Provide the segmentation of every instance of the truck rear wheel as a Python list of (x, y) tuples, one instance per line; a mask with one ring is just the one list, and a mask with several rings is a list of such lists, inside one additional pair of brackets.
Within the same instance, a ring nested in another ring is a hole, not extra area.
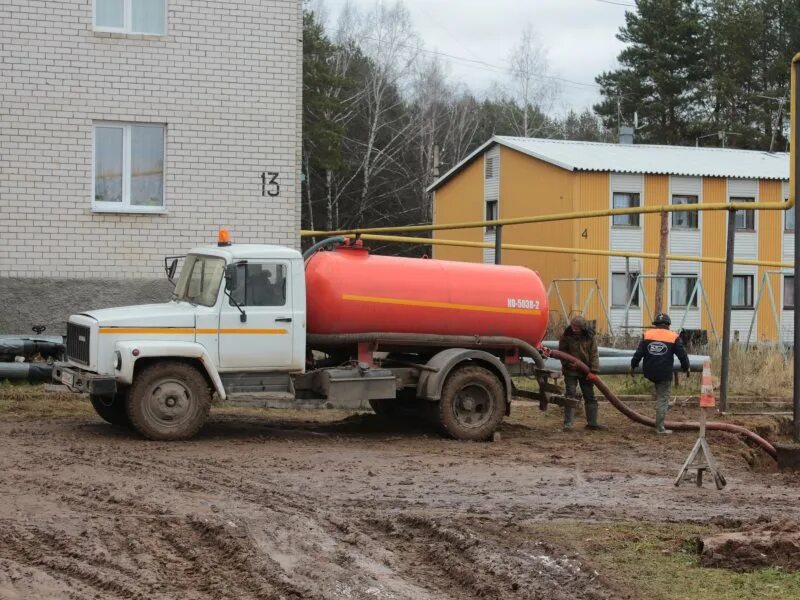
[(474, 366), (468, 366), (459, 369), (450, 374), (445, 382), (438, 408), (438, 424), (447, 435), (455, 439), (479, 441), (490, 439), (492, 435), (499, 427), (505, 414), (506, 404), (506, 396), (503, 386), (495, 374), (485, 368)]
[(91, 395), (90, 400), (95, 412), (105, 421), (113, 425), (123, 427), (130, 427), (131, 423), (128, 416), (126, 404), (127, 396), (127, 392), (119, 392), (111, 396), (105, 396)]
[(187, 439), (195, 435), (203, 425), (208, 415), (211, 401), (211, 394), (206, 380), (198, 370), (189, 364), (178, 362), (162, 362), (145, 367), (136, 377), (130, 391), (128, 406), (128, 415), (133, 426), (144, 436), (153, 440), (176, 440)]

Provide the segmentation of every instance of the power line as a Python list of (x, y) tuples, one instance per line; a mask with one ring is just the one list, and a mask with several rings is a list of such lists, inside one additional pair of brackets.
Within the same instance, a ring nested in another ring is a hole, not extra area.
[(634, 8), (638, 7), (634, 4), (619, 2), (612, 0), (595, 0), (595, 1), (607, 4)]
[(443, 24), (432, 16), (424, 7), (424, 3), (418, 6), (418, 9), (425, 13), (429, 20), (439, 27), (451, 40), (455, 42), (468, 54), (474, 58), (478, 58), (468, 46), (461, 43), (461, 41)]
[[(506, 74), (514, 70), (480, 60), (450, 54), (439, 51), (431, 50), (397, 42), (397, 45), (415, 50), (421, 52), (471, 64), (483, 69)], [(569, 85), (602, 89), (600, 85), (593, 83), (580, 82), (557, 76), (537, 73), (532, 75), (541, 78), (555, 80)], [(380, 43), (382, 40), (369, 36), (364, 37)]]
[[(437, 51), (422, 49), (423, 52), (440, 55), (448, 58), (481, 65), (507, 73), (513, 69), (496, 65), (479, 60), (456, 56)], [(559, 81), (568, 84), (579, 86), (597, 88), (601, 88), (602, 86), (592, 83), (580, 82), (557, 76), (540, 73), (537, 73), (533, 76)]]

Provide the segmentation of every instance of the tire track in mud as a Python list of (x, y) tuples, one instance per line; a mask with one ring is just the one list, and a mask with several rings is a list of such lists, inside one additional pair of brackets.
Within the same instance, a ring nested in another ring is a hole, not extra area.
[(226, 597), (238, 598), (295, 599), (317, 600), (322, 597), (309, 588), (292, 583), (284, 575), (278, 563), (258, 551), (244, 524), (231, 521), (215, 522), (206, 519), (190, 518), (182, 522), (168, 522), (161, 533), (162, 538), (169, 543), (177, 554), (186, 557), (190, 565), (183, 574), (189, 586), (208, 592), (213, 598)]
[[(57, 578), (75, 578), (113, 595), (126, 598), (152, 597), (155, 589), (166, 584), (172, 590), (198, 590), (213, 598), (323, 598), (311, 586), (294, 583), (277, 563), (258, 549), (250, 537), (242, 534), (247, 527), (242, 523), (237, 524), (224, 514), (199, 516), (183, 510), (184, 514), (170, 513), (166, 505), (173, 498), (179, 506), (179, 494), (159, 495), (157, 501), (131, 496), (130, 481), (147, 473), (150, 480), (145, 482), (162, 488), (170, 478), (159, 461), (136, 460), (137, 468), (128, 470), (121, 468), (127, 477), (120, 485), (117, 480), (65, 481), (57, 477), (45, 479), (38, 473), (9, 472), (14, 487), (26, 486), (30, 493), (57, 501), (75, 512), (48, 516), (43, 528), (35, 528), (36, 535), (21, 536), (32, 538), (27, 553), (19, 552), (26, 561), (42, 565)], [(317, 534), (324, 536), (323, 528), (315, 519), (318, 508), (312, 505), (287, 502), (284, 494), (270, 493), (267, 497), (243, 479), (232, 490), (229, 484), (233, 480), (229, 470), (217, 492), (227, 492), (231, 500), (252, 500), (259, 509), (261, 520), (289, 530), (313, 527)], [(108, 550), (135, 564), (135, 554), (147, 554), (151, 560), (136, 566), (151, 571), (151, 587), (134, 587), (121, 583), (117, 587), (109, 586), (112, 581), (126, 581), (131, 572), (117, 562), (86, 559), (92, 554), (91, 546), (79, 538), (68, 547), (64, 542), (47, 542), (65, 534), (55, 529), (54, 521), (59, 525), (72, 524), (84, 518), (95, 524), (94, 536), (110, 540)], [(143, 540), (132, 549), (119, 540)], [(78, 462), (97, 467), (92, 462), (69, 458), (67, 462), (73, 465)], [(104, 460), (104, 468), (116, 470), (118, 466)], [(173, 565), (168, 571), (159, 567), (159, 562)], [(295, 522), (286, 522), (291, 514)], [(39, 555), (32, 554), (37, 547)]]
[(292, 515), (299, 511), (313, 510), (315, 505), (312, 499), (296, 492), (290, 494), (277, 491), (271, 482), (253, 478), (253, 470), (241, 465), (231, 468), (215, 465), (208, 459), (195, 459), (193, 469), (187, 469), (187, 458), (182, 456), (171, 460), (143, 456), (133, 457), (111, 453), (101, 458), (84, 450), (68, 450), (63, 453), (45, 453), (38, 456), (34, 464), (15, 463), (16, 468), (23, 469), (46, 462), (53, 468), (57, 466), (62, 469), (79, 465), (87, 467), (98, 472), (98, 480), (79, 487), (58, 479), (50, 479), (46, 483), (37, 478), (14, 474), (22, 480), (52, 493), (59, 485), (72, 487), (73, 495), (63, 498), (76, 503), (80, 502), (76, 495), (117, 504), (127, 502), (135, 509), (156, 514), (164, 512), (151, 505), (139, 505), (129, 498), (124, 500), (119, 496), (125, 493), (119, 489), (107, 492), (105, 500), (99, 492), (104, 477), (118, 481), (135, 481), (138, 486), (150, 485), (164, 492), (187, 492), (209, 496), (213, 494), (228, 497), (234, 492), (238, 499), (268, 507), (275, 512)]
[(59, 542), (50, 544), (41, 542), (56, 533), (46, 533), (35, 528), (31, 531), (13, 527), (0, 533), (0, 557), (41, 569), (57, 579), (74, 580), (97, 592), (110, 592), (121, 598), (129, 600), (146, 600), (152, 597), (132, 582), (128, 576), (117, 569), (115, 565), (109, 563), (93, 564), (84, 560), (81, 554), (73, 551), (67, 552), (62, 550), (67, 542)]
[[(277, 563), (259, 552), (243, 525), (232, 522), (188, 517), (142, 523), (138, 520), (115, 522), (110, 526), (96, 526), (90, 535), (76, 535), (54, 528), (13, 525), (5, 527), (0, 535), (0, 557), (23, 565), (40, 569), (60, 581), (70, 580), (83, 585), (104, 597), (111, 596), (128, 600), (143, 600), (153, 598), (174, 598), (193, 590), (204, 593), (208, 598), (222, 598), (278, 600), (301, 599), (317, 600), (322, 597), (308, 587), (295, 585), (286, 577)], [(151, 559), (146, 563), (137, 562), (132, 554), (146, 553)], [(126, 548), (120, 540), (137, 539), (136, 547)], [(98, 551), (95, 545), (106, 539), (111, 541)], [(123, 565), (125, 561), (132, 563), (134, 567)]]
[(546, 543), (514, 538), (510, 533), (494, 532), (486, 523), (492, 523), (501, 530), (513, 526), (473, 520), (469, 523), (412, 514), (398, 514), (376, 518), (368, 518), (363, 523), (368, 530), (382, 539), (382, 543), (398, 557), (398, 567), (408, 576), (420, 581), (428, 581), (443, 597), (454, 598), (529, 599), (544, 598), (551, 600), (606, 600), (626, 597), (616, 592), (612, 592), (580, 561), (567, 557), (564, 551)]

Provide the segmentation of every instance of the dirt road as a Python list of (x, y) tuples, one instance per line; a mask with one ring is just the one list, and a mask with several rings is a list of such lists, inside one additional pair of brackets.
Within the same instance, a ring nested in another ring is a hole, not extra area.
[(529, 524), (557, 519), (683, 521), (755, 519), (760, 516), (800, 519), (795, 480), (788, 475), (751, 471), (746, 460), (753, 451), (732, 436), (717, 433), (710, 437), (730, 483), (724, 492), (691, 486), (673, 487), (672, 480), (694, 440), (690, 433), (655, 443), (652, 432), (614, 419), (611, 433), (557, 432), (557, 415), (544, 418), (533, 407), (514, 410), (498, 443), (472, 444), (444, 440), (428, 429), (388, 425), (372, 415), (325, 414), (322, 418), (306, 413), (218, 413), (197, 439), (182, 443), (151, 443), (92, 418), (0, 422), (0, 598), (333, 598), (337, 599), (514, 598), (582, 599), (637, 598), (635, 592), (605, 577), (555, 535), (545, 539), (533, 534)]

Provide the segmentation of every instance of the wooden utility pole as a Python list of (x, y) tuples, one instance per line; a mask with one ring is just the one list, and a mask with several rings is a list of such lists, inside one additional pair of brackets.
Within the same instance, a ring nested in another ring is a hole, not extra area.
[(661, 218), (659, 251), (659, 255), (656, 279), (656, 285), (654, 309), (655, 314), (665, 312), (664, 293), (664, 289), (666, 266), (666, 258), (668, 247), (668, 212), (661, 212)]

